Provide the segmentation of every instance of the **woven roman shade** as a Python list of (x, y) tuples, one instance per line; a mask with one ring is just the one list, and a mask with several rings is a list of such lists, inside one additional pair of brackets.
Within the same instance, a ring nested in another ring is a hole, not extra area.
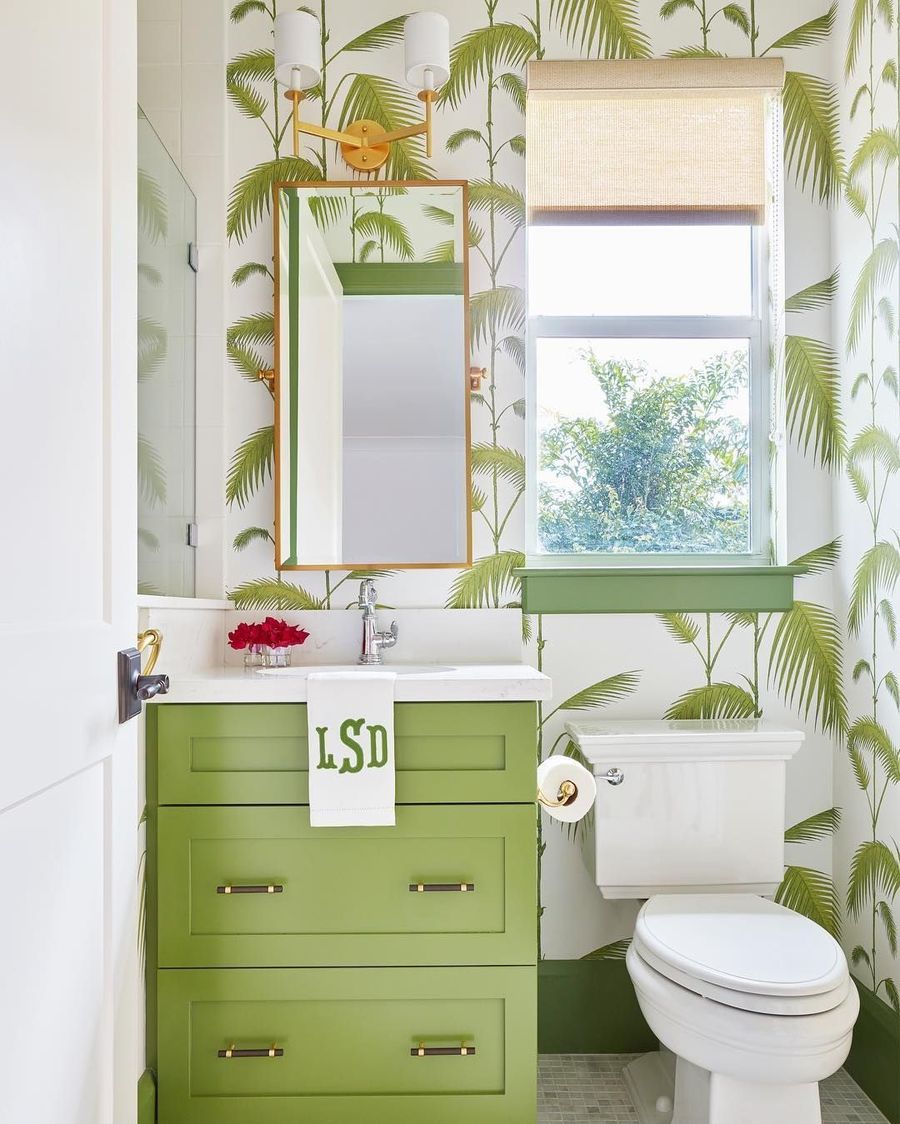
[(529, 220), (533, 223), (676, 222), (764, 224), (771, 189), (767, 167), (772, 121), (772, 102), (781, 96), (785, 70), (782, 59), (703, 59), (544, 61), (529, 63), (527, 113), (527, 183)]

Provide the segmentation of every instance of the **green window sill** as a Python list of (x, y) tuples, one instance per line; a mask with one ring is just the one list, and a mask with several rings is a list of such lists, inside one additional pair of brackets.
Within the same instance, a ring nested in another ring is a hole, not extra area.
[(526, 566), (515, 571), (522, 584), (522, 607), (525, 614), (575, 614), (751, 611), (756, 612), (781, 612), (792, 608), (794, 576), (804, 572), (800, 566), (715, 565), (692, 567), (629, 566), (625, 567), (566, 567)]

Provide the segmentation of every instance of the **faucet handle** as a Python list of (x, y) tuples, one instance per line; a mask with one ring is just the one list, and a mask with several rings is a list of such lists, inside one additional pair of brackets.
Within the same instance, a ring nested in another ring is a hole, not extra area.
[(384, 631), (377, 634), (377, 645), (379, 649), (383, 649), (390, 648), (396, 645), (399, 632), (399, 627), (397, 621), (393, 621), (389, 631)]

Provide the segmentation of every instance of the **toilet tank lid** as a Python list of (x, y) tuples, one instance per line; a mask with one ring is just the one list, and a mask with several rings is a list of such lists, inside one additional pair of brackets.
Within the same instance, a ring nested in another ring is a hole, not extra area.
[(608, 761), (611, 754), (619, 759), (674, 760), (720, 759), (756, 757), (787, 760), (797, 752), (806, 737), (802, 730), (758, 719), (675, 721), (640, 719), (636, 720), (595, 720), (566, 722), (566, 731), (589, 761)]
[(846, 959), (836, 940), (816, 923), (776, 903), (750, 895), (662, 895), (649, 899), (639, 915), (634, 933), (638, 951), (645, 950), (663, 964), (668, 964), (693, 978), (744, 993), (772, 996), (808, 996), (830, 992), (845, 981), (848, 969)]

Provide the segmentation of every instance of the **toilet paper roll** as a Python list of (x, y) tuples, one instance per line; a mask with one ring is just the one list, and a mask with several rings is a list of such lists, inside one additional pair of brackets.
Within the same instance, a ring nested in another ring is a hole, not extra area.
[(563, 823), (574, 823), (584, 818), (593, 806), (597, 790), (595, 777), (577, 761), (561, 755), (555, 755), (548, 758), (539, 765), (537, 772), (538, 791), (549, 801), (554, 801), (558, 798), (561, 786), (567, 781), (571, 782), (576, 786), (577, 792), (572, 802), (560, 807), (545, 807), (546, 812), (553, 818)]

